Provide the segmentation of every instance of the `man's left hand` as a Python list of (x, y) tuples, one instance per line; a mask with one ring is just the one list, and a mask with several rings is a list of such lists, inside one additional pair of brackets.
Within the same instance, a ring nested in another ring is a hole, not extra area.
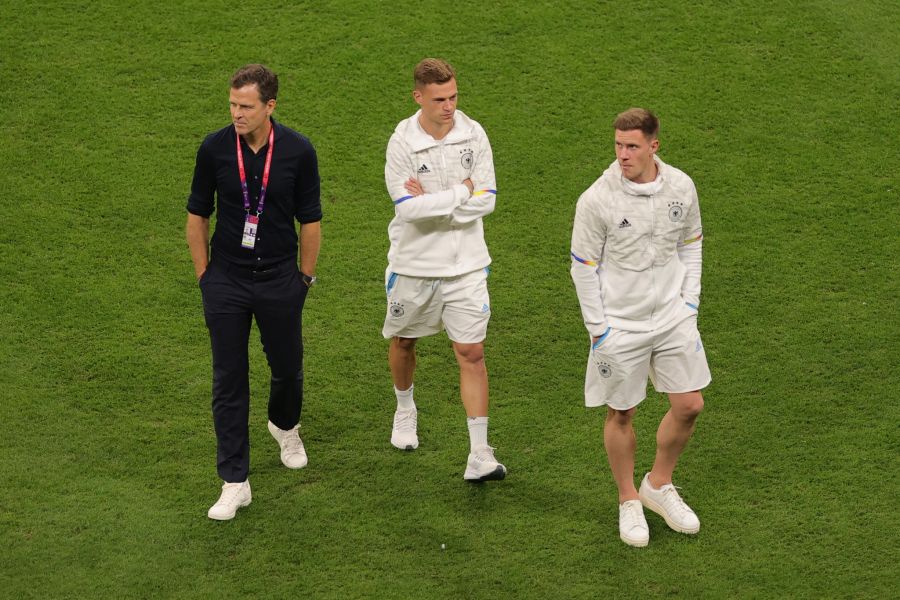
[(424, 190), (421, 184), (418, 180), (411, 177), (405, 182), (404, 186), (407, 191), (414, 196), (424, 195)]

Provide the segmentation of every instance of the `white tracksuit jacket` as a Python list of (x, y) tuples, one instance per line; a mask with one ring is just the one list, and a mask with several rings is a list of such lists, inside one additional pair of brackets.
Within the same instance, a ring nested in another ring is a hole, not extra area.
[(571, 270), (586, 327), (593, 337), (600, 337), (608, 327), (637, 332), (664, 330), (697, 311), (699, 305), (702, 258), (702, 233), (699, 204), (695, 187), (689, 176), (654, 156), (658, 169), (656, 181), (638, 185), (624, 177), (617, 160), (580, 197), (577, 204), (571, 244)]
[[(472, 272), (488, 266), (491, 261), (483, 235), (482, 218), (494, 211), (496, 187), (491, 147), (483, 128), (476, 122), (457, 109), (454, 116), (454, 126), (443, 140), (436, 140), (423, 130), (418, 120), (421, 111), (399, 123), (389, 141), (386, 154), (385, 179), (387, 188), (395, 207), (395, 215), (388, 228), (390, 243), (388, 258), (390, 272), (428, 278), (452, 277)], [(418, 179), (425, 192), (422, 196), (411, 196), (403, 184), (411, 177)], [(473, 182), (475, 192), (470, 195), (463, 181), (468, 178)]]

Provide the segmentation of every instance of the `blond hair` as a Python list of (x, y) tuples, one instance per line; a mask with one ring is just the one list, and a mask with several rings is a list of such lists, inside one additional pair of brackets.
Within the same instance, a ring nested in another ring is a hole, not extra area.
[(455, 78), (456, 74), (454, 68), (444, 60), (435, 58), (425, 58), (418, 63), (414, 70), (414, 82), (416, 88), (421, 88), (429, 84), (440, 84), (445, 83)]

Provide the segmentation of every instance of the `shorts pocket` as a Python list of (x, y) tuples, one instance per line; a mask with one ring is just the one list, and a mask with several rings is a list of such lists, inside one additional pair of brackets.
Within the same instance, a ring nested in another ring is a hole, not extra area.
[(386, 278), (386, 282), (385, 286), (386, 290), (386, 294), (389, 296), (392, 290), (395, 286), (399, 277), (399, 274), (393, 272), (389, 272)]
[(592, 348), (591, 357), (591, 366), (600, 377), (605, 380), (610, 378), (616, 370), (616, 364), (611, 354), (607, 353), (603, 347)]
[(607, 340), (611, 333), (611, 327), (607, 327), (606, 331), (595, 341), (592, 341), (591, 347), (592, 351), (595, 350), (604, 344)]

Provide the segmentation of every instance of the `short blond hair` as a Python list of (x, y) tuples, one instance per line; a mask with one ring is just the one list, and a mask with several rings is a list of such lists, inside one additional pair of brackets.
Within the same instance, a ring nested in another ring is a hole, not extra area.
[(456, 74), (454, 68), (444, 60), (435, 58), (425, 58), (418, 63), (414, 70), (414, 83), (416, 88), (421, 88), (429, 84), (440, 84), (445, 83), (455, 78)]
[(659, 130), (659, 120), (651, 111), (641, 108), (631, 108), (617, 115), (613, 124), (614, 128), (619, 131), (638, 130), (642, 131), (647, 139), (651, 140), (657, 138)]

